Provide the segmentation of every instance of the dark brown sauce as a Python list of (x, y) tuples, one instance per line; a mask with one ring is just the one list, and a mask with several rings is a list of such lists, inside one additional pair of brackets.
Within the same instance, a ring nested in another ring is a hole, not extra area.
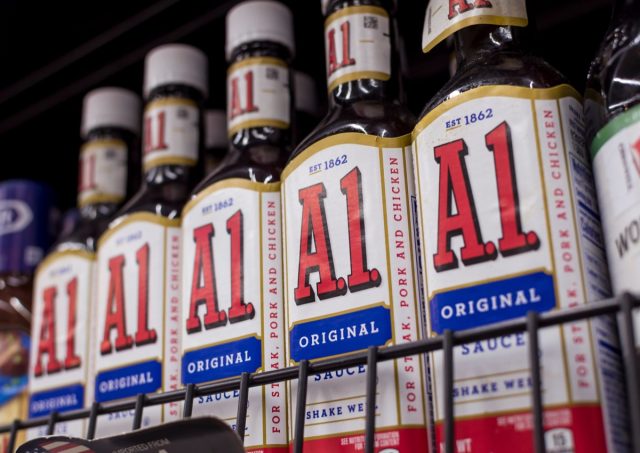
[[(171, 219), (179, 218), (182, 207), (188, 199), (191, 190), (202, 175), (201, 163), (195, 166), (179, 165), (163, 165), (152, 168), (145, 172), (142, 186), (130, 201), (117, 213), (114, 224), (123, 216), (138, 212), (147, 212)], [(152, 90), (146, 101), (149, 103), (159, 99), (174, 97), (188, 99), (196, 102), (199, 110), (200, 124), (198, 157), (202, 154), (203, 143), (202, 124), (204, 95), (197, 90), (188, 86), (175, 84), (158, 87)]]
[[(230, 138), (229, 151), (218, 169), (204, 179), (193, 191), (194, 196), (209, 186), (224, 179), (239, 178), (261, 183), (270, 183), (279, 181), (281, 173), (290, 151), (291, 135), (291, 127), (286, 129), (271, 127), (252, 127), (240, 130)], [(281, 44), (257, 41), (240, 46), (232, 53), (231, 62), (235, 63), (249, 58), (260, 57), (274, 57), (283, 60), (289, 65), (291, 57), (290, 52)], [(291, 90), (293, 85), (293, 73), (289, 68), (289, 85)], [(290, 112), (293, 112), (293, 96), (290, 96)], [(290, 118), (290, 125), (294, 118)]]
[[(329, 112), (311, 134), (297, 146), (290, 159), (291, 160), (314, 143), (324, 138), (341, 133), (359, 133), (383, 137), (399, 137), (410, 133), (415, 123), (414, 117), (409, 111), (399, 100), (399, 83), (397, 77), (397, 52), (392, 52), (391, 78), (387, 81), (372, 79), (360, 79), (338, 85), (329, 95)], [(327, 5), (328, 15), (341, 9), (352, 6), (368, 5), (381, 7), (391, 14), (393, 10), (390, 2), (382, 0), (351, 0), (347, 1), (333, 0)], [(392, 18), (390, 22), (390, 31), (391, 49), (395, 49), (394, 39), (396, 35), (393, 30), (395, 24)]]
[(460, 30), (455, 36), (455, 42), (458, 65), (458, 69), (456, 73), (432, 99), (424, 108), (421, 118), (440, 104), (448, 100), (453, 96), (482, 86), (495, 85), (509, 85), (540, 89), (553, 87), (567, 82), (563, 76), (543, 59), (526, 53), (520, 45), (520, 31), (515, 27), (505, 27), (489, 25), (477, 25)]

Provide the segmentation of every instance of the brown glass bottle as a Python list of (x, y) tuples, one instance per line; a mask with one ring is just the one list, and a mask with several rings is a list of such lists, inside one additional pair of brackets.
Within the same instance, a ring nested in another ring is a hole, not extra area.
[[(453, 31), (459, 70), (426, 106), (413, 134), (418, 202), (420, 207), (422, 256), (429, 316), (427, 335), (441, 335), (447, 330), (465, 330), (521, 317), (531, 311), (544, 312), (581, 305), (606, 297), (610, 287), (602, 248), (598, 210), (585, 144), (581, 97), (565, 78), (545, 61), (524, 51), (521, 40), (524, 30), (513, 23), (526, 24), (525, 2), (520, 0), (483, 2), (466, 0), (451, 2), (432, 0), (425, 25), (425, 37), (437, 36), (441, 29)], [(479, 451), (509, 452), (515, 443), (528, 452), (531, 432), (501, 424), (501, 414), (530, 413), (529, 401), (520, 400), (498, 385), (492, 391), (491, 397), (474, 399), (466, 392), (481, 383), (492, 382), (494, 376), (516, 376), (518, 358), (526, 349), (526, 340), (508, 336), (489, 343), (480, 342), (456, 349), (456, 375), (465, 377), (453, 395), (456, 412), (455, 442), (467, 442)], [(624, 397), (614, 396), (609, 391), (619, 387), (619, 362), (600, 343), (616, 337), (608, 321), (600, 321), (598, 327), (585, 329), (580, 336), (597, 346), (586, 352), (594, 363), (588, 385), (592, 387), (595, 402), (591, 410), (603, 421), (594, 424), (590, 415), (575, 407), (574, 369), (567, 368), (565, 387), (557, 376), (542, 377), (546, 420), (560, 407), (572, 412), (572, 420), (560, 434), (556, 422), (545, 422), (546, 448), (558, 448), (571, 442), (575, 451), (615, 451), (626, 442), (618, 434), (625, 431), (625, 418), (616, 419), (615, 412), (624, 412)], [(576, 342), (549, 331), (540, 335), (543, 374), (562, 367), (565, 360), (572, 361)], [(437, 449), (444, 445), (443, 418), (442, 355), (434, 354), (430, 363), (434, 426)], [(521, 293), (525, 288), (532, 297), (518, 309), (494, 302)], [(570, 269), (558, 265), (567, 253), (576, 258), (576, 265)], [(582, 288), (578, 297), (561, 289), (574, 284)], [(482, 25), (465, 25), (476, 7), (475, 18)], [(520, 16), (504, 15), (505, 8), (518, 8)], [(425, 38), (427, 50), (437, 40)]]
[[(182, 384), (187, 385), (227, 378), (245, 372), (268, 371), (285, 366), (284, 348), (281, 235), (280, 216), (280, 175), (290, 149), (292, 115), (291, 72), (289, 66), (294, 50), (292, 13), (283, 3), (273, 1), (253, 0), (241, 2), (229, 11), (226, 21), (226, 46), (229, 65), (227, 76), (227, 125), (230, 138), (229, 152), (221, 166), (198, 185), (182, 213), (182, 352)], [(286, 405), (285, 392), (260, 392), (249, 396), (250, 415), (245, 426), (245, 447), (249, 452), (267, 450), (285, 453), (287, 449), (286, 427), (287, 417), (281, 409)], [(236, 428), (237, 394), (216, 395), (209, 400), (201, 399), (194, 406), (194, 414), (205, 415), (215, 414)], [(232, 367), (202, 367), (202, 357), (215, 357), (230, 347), (244, 358)], [(271, 417), (277, 410), (279, 417)]]
[[(119, 211), (99, 240), (96, 267), (97, 282), (93, 316), (96, 341), (92, 346), (95, 374), (92, 386), (96, 401), (112, 401), (137, 394), (177, 389), (179, 385), (179, 351), (168, 346), (178, 343), (179, 320), (173, 315), (180, 307), (180, 212), (200, 174), (200, 159), (202, 148), (202, 105), (208, 92), (207, 58), (204, 53), (193, 47), (180, 44), (168, 44), (152, 50), (145, 59), (145, 105), (143, 127), (143, 157), (144, 181), (138, 193)], [(98, 423), (98, 435), (103, 436), (128, 430), (132, 421), (132, 412), (123, 412), (114, 417), (102, 417)], [(179, 418), (179, 404), (146, 409), (143, 427)], [(125, 377), (141, 372), (153, 377), (123, 388), (113, 385), (113, 370)]]
[[(140, 127), (140, 98), (135, 94), (124, 89), (111, 87), (93, 90), (85, 96), (83, 108), (82, 132), (83, 144), (80, 152), (78, 186), (78, 218), (73, 228), (60, 238), (38, 268), (34, 284), (33, 346), (30, 359), (32, 364), (29, 385), (31, 418), (46, 416), (55, 411), (60, 413), (81, 408), (90, 403), (91, 389), (87, 389), (92, 360), (89, 354), (92, 335), (90, 329), (92, 304), (94, 293), (95, 250), (97, 240), (107, 227), (112, 216), (131, 193), (129, 179), (139, 179), (130, 172), (139, 172), (139, 163), (134, 162)], [(57, 423), (55, 433), (80, 436), (87, 432), (84, 420)], [(27, 434), (31, 438), (47, 435), (46, 428), (35, 428)], [(64, 351), (56, 344), (66, 344)]]
[[(332, 0), (325, 4), (325, 57), (329, 95), (329, 111), (312, 133), (298, 145), (283, 172), (282, 187), (288, 341), (287, 353), (290, 361), (296, 362), (358, 351), (366, 347), (418, 340), (421, 334), (421, 306), (416, 288), (419, 284), (415, 264), (413, 189), (410, 144), (414, 118), (399, 99), (398, 58), (394, 43), (394, 2), (382, 0)], [(342, 419), (330, 405), (330, 401), (350, 401), (357, 406), (362, 401), (365, 367), (318, 375), (309, 386), (307, 400), (315, 403), (305, 409), (305, 439), (291, 439), (296, 450), (304, 443), (304, 450), (311, 452), (335, 451), (354, 452), (361, 448), (362, 426)], [(401, 452), (427, 449), (426, 414), (421, 386), (409, 396), (404, 382), (423, 382), (423, 367), (406, 367), (397, 362), (378, 368), (378, 390), (386, 400), (377, 404), (376, 437), (390, 439), (389, 448)], [(292, 400), (290, 404), (291, 418), (300, 417)], [(392, 319), (403, 319), (402, 333)], [(363, 327), (356, 341), (353, 325)], [(297, 383), (292, 382), (289, 394), (295, 395)], [(414, 399), (416, 405), (406, 405), (407, 398)]]

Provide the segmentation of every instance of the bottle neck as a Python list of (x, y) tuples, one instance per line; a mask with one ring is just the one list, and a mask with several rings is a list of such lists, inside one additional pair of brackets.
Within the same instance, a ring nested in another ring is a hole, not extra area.
[(460, 68), (471, 63), (485, 60), (489, 55), (500, 52), (521, 52), (521, 31), (518, 27), (487, 25), (477, 25), (464, 28), (457, 32), (454, 39), (457, 63)]
[(293, 76), (290, 66), (292, 56), (290, 50), (283, 45), (273, 42), (260, 41), (247, 43), (233, 50), (231, 57), (227, 80), (227, 110), (228, 120), (227, 125), (230, 138), (230, 147), (243, 152), (254, 148), (271, 148), (284, 151), (290, 148), (294, 108), (292, 92)]
[(398, 55), (395, 49), (394, 23), (390, 3), (382, 0), (352, 0), (340, 2), (329, 2), (328, 13), (325, 23), (325, 48), (329, 102), (331, 106), (342, 105), (363, 101), (393, 102), (397, 100), (399, 95), (398, 66)]
[(203, 109), (204, 95), (196, 88), (180, 84), (155, 87), (148, 95), (144, 113), (142, 157), (143, 186), (155, 186), (169, 184), (182, 184), (190, 186), (196, 178), (201, 177), (201, 157), (203, 146)]

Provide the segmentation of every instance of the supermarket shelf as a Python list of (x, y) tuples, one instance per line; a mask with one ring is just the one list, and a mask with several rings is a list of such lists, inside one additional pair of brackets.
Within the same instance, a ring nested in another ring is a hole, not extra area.
[(298, 379), (298, 391), (296, 397), (296, 418), (294, 422), (294, 452), (303, 452), (304, 422), (304, 410), (306, 406), (307, 380), (309, 375), (363, 365), (367, 365), (366, 389), (365, 452), (370, 453), (374, 452), (376, 381), (377, 363), (420, 354), (442, 351), (444, 355), (443, 380), (446, 397), (444, 408), (444, 440), (446, 453), (455, 453), (455, 436), (453, 386), (455, 373), (453, 357), (453, 346), (512, 334), (525, 332), (529, 335), (528, 356), (533, 386), (531, 393), (534, 428), (532, 442), (536, 453), (546, 452), (543, 424), (543, 411), (538, 336), (540, 329), (597, 317), (617, 315), (626, 379), (633, 451), (640, 452), (640, 376), (636, 357), (635, 338), (632, 315), (633, 309), (640, 307), (640, 299), (626, 295), (621, 297), (570, 309), (541, 314), (531, 311), (526, 317), (494, 325), (457, 332), (445, 331), (443, 335), (419, 341), (387, 347), (372, 347), (365, 351), (311, 362), (301, 361), (297, 366), (261, 373), (245, 373), (238, 377), (197, 385), (190, 384), (184, 389), (163, 393), (139, 395), (135, 398), (109, 403), (93, 403), (90, 408), (62, 413), (53, 413), (49, 416), (30, 420), (16, 420), (10, 425), (0, 426), (0, 433), (10, 433), (9, 451), (13, 451), (18, 430), (42, 426), (47, 426), (47, 432), (52, 435), (58, 422), (82, 419), (89, 419), (87, 439), (94, 439), (98, 415), (134, 409), (133, 430), (140, 429), (144, 407), (174, 402), (184, 401), (183, 417), (191, 418), (194, 397), (234, 390), (239, 390), (239, 400), (237, 413), (237, 432), (243, 437), (246, 417), (249, 388), (290, 380)]

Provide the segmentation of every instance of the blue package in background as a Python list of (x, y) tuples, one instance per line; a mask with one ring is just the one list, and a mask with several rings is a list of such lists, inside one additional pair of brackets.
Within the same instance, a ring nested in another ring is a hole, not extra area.
[(0, 405), (4, 405), (23, 393), (27, 385), (29, 352), (30, 348), (30, 314), (32, 298), (32, 276), (36, 267), (45, 255), (52, 241), (55, 224), (54, 196), (52, 190), (44, 184), (25, 180), (10, 180), (0, 183), (0, 303), (1, 307), (0, 314)]
[(0, 183), (0, 273), (31, 274), (44, 256), (52, 240), (55, 220), (54, 201), (53, 191), (46, 184), (25, 180), (11, 180)]

